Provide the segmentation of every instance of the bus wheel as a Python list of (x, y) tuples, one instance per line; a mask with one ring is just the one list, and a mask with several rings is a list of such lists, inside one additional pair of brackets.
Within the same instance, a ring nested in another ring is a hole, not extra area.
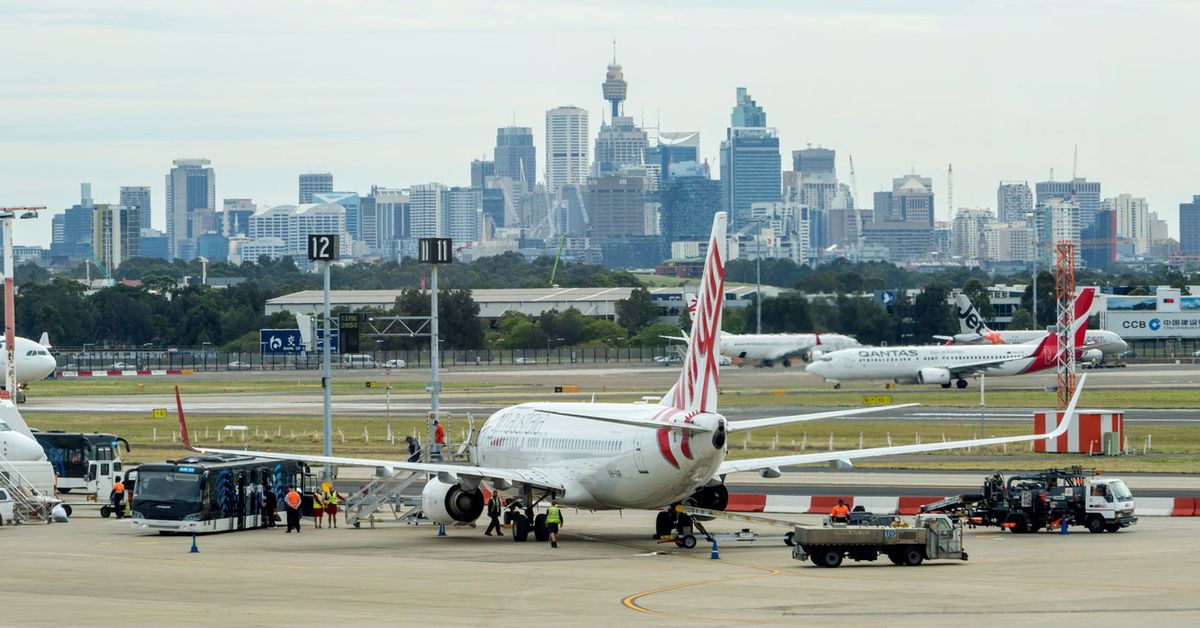
[(112, 512), (109, 506), (104, 506), (100, 508), (100, 513), (103, 518), (108, 518)]
[(72, 489), (64, 487), (60, 487), (59, 489), (58, 487), (58, 492), (63, 493), (61, 494), (66, 494), (70, 493)]

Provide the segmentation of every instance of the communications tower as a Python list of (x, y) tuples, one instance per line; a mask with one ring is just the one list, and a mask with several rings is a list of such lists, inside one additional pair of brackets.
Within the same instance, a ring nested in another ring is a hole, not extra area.
[(620, 115), (620, 105), (625, 100), (627, 93), (627, 84), (623, 76), (622, 66), (616, 62), (615, 41), (613, 41), (613, 62), (607, 66), (606, 78), (602, 85), (603, 98), (609, 101), (611, 106), (611, 117), (615, 118)]

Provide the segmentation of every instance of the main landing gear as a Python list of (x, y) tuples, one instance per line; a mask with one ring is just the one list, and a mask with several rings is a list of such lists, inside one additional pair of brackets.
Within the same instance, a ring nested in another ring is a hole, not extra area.
[[(965, 389), (968, 384), (967, 380), (960, 378), (952, 383), (959, 389)], [(941, 383), (941, 387), (944, 389), (949, 389), (952, 384), (951, 382)]]
[(543, 493), (535, 502), (531, 488), (526, 487), (522, 496), (522, 500), (525, 507), (523, 512), (518, 510), (511, 516), (513, 542), (527, 542), (529, 533), (532, 532), (536, 541), (544, 542), (549, 540), (549, 531), (545, 521), (546, 514), (535, 514), (534, 507), (548, 496), (553, 497), (551, 493)]

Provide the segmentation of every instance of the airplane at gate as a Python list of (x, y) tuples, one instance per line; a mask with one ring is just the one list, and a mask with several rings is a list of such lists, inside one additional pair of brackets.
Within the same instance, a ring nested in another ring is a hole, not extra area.
[[(729, 494), (723, 482), (728, 473), (756, 470), (773, 478), (786, 466), (862, 458), (1053, 438), (1064, 432), (1072, 421), (1077, 395), (1058, 429), (1048, 434), (732, 460), (727, 460), (729, 434), (747, 430), (903, 407), (860, 408), (729, 422), (718, 410), (719, 336), (722, 314), (726, 251), (726, 213), (715, 214), (694, 324), (679, 378), (659, 403), (525, 403), (498, 410), (480, 429), (473, 465), (414, 463), (396, 460), (216, 449), (194, 446), (189, 439), (181, 401), (176, 394), (184, 446), (199, 453), (222, 453), (325, 464), (371, 467), (428, 474), (421, 498), (425, 517), (443, 524), (475, 522), (484, 511), (483, 487), (520, 497), (527, 510), (513, 525), (514, 540), (525, 540), (534, 505), (541, 499), (556, 498), (560, 504), (588, 509), (658, 509), (682, 503), (718, 510), (727, 507)], [(669, 514), (661, 511), (656, 532)]]

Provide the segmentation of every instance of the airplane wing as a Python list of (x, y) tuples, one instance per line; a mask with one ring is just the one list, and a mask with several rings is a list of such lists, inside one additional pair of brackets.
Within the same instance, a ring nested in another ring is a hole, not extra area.
[(556, 408), (551, 405), (531, 406), (535, 411), (561, 416), (579, 418), (597, 421), (657, 429), (669, 428), (682, 430), (691, 433), (699, 433), (708, 432), (713, 430), (690, 424), (683, 424), (628, 417), (623, 417), (593, 413), (592, 414)]
[(561, 492), (566, 488), (539, 471), (524, 469), (501, 468), (435, 463), (416, 463), (396, 460), (346, 457), (245, 450), (235, 450), (200, 447), (191, 445), (181, 401), (176, 387), (177, 406), (183, 444), (185, 448), (198, 453), (221, 453), (284, 460), (294, 460), (323, 465), (327, 464), (345, 466), (382, 467), (390, 471), (403, 470), (439, 476), (447, 479), (463, 476), (492, 481), (498, 480), (515, 484), (529, 485), (536, 488)]
[(919, 405), (915, 403), (874, 407), (829, 411), (797, 415), (784, 416), (745, 420), (727, 422), (727, 432), (743, 431), (809, 421), (828, 419), (897, 409)]
[(986, 373), (990, 369), (1001, 365), (1010, 361), (1029, 359), (1031, 355), (1022, 355), (990, 360), (958, 364), (946, 368), (953, 376), (961, 376), (972, 375), (980, 373)]
[(1075, 410), (1081, 395), (1086, 375), (1082, 375), (1074, 396), (1064, 413), (1064, 419), (1055, 430), (1047, 434), (989, 438), (914, 445), (872, 448), (856, 450), (838, 451), (726, 461), (719, 467), (718, 474), (723, 475), (729, 473), (834, 461), (848, 462), (852, 459), (927, 452), (952, 449), (1044, 440), (1055, 438), (1065, 433), (1075, 418)]

